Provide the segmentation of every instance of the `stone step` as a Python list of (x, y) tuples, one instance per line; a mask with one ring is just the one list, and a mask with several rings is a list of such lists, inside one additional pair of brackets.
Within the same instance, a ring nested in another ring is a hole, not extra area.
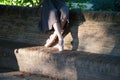
[(9, 72), (5, 73), (7, 72), (3, 73), (0, 73), (0, 80), (56, 80), (54, 78), (46, 76), (41, 75), (37, 75), (23, 72), (15, 71), (13, 72)]
[(28, 47), (32, 46), (36, 46), (34, 44), (30, 44), (18, 42), (16, 42), (5, 40), (1, 40), (0, 38), (0, 72), (14, 71), (18, 70), (16, 71), (20, 70), (19, 69), (16, 57), (15, 58), (14, 49), (16, 48), (27, 47), (30, 46)]
[(94, 54), (86, 52), (74, 51), (64, 50), (66, 51), (60, 52), (54, 48), (46, 48), (42, 46), (38, 46), (34, 47), (29, 47), (17, 49), (15, 50), (15, 54), (19, 68), (20, 72), (21, 71), (27, 72), (35, 74), (40, 74), (49, 76), (54, 77), (65, 80), (120, 80), (120, 58), (119, 56), (115, 56), (102, 54)]

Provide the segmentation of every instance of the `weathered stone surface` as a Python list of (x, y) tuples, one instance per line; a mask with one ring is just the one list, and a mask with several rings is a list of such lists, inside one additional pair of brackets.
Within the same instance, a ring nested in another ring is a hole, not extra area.
[(104, 54), (108, 54), (113, 55), (120, 56), (119, 53), (120, 55), (120, 45), (119, 47), (120, 37), (119, 39), (120, 34), (119, 31), (120, 25), (115, 23), (113, 24), (114, 23), (98, 22), (87, 21), (81, 25), (80, 24), (78, 28), (75, 24), (71, 29), (71, 32), (64, 38), (65, 42), (65, 47), (72, 50), (83, 51), (94, 53), (98, 53), (99, 54), (103, 53)]
[[(40, 9), (34, 8), (25, 7), (7, 6), (0, 5), (0, 72), (4, 72), (4, 70), (17, 70), (24, 71), (32, 73), (48, 75), (54, 77), (58, 77), (67, 80), (120, 80), (120, 47), (120, 13), (118, 12), (108, 12), (86, 11), (82, 11), (74, 10), (70, 11), (70, 23), (68, 35), (67, 33), (64, 38), (65, 44), (65, 49), (68, 50), (60, 53), (57, 49), (41, 47), (40, 46), (36, 47), (30, 47), (31, 45), (44, 45), (46, 40), (52, 32), (45, 34), (41, 33), (38, 28), (39, 18), (40, 17), (39, 13)], [(15, 48), (19, 48), (18, 53), (14, 54), (14, 50)], [(26, 43), (30, 45), (24, 46)], [(21, 48), (22, 47), (29, 47), (27, 48)], [(16, 78), (12, 77), (15, 79), (19, 79), (20, 78)], [(80, 52), (83, 51), (85, 52)], [(3, 77), (2, 80), (4, 79)]]
[(36, 75), (28, 73), (15, 71), (16, 72), (14, 72), (0, 73), (0, 80), (55, 80), (55, 78), (49, 77), (48, 76)]
[(60, 52), (56, 49), (52, 48), (47, 48), (40, 46), (36, 47), (31, 47), (16, 49), (15, 52), (16, 57), (19, 67), (20, 71), (23, 71), (37, 74), (41, 74), (50, 76), (55, 77), (66, 80), (119, 80), (120, 78), (120, 59), (118, 56), (114, 56), (98, 54), (92, 54), (83, 52), (75, 51), (71, 51), (67, 50), (62, 52)]
[[(119, 12), (104, 12), (90, 11), (86, 11), (82, 12), (78, 10), (74, 10), (70, 11), (70, 27), (69, 25), (70, 30), (68, 34), (67, 33), (64, 39), (65, 45), (65, 49), (79, 51), (83, 51), (100, 54), (108, 54), (118, 56), (120, 56), (120, 14)], [(51, 32), (47, 34), (44, 34), (40, 32), (37, 26), (38, 26), (39, 20), (40, 15), (39, 14), (40, 9), (34, 8), (25, 7), (7, 6), (2, 6), (1, 4), (0, 9), (0, 39), (18, 42), (26, 43), (30, 44), (34, 44), (43, 46), (51, 33)]]

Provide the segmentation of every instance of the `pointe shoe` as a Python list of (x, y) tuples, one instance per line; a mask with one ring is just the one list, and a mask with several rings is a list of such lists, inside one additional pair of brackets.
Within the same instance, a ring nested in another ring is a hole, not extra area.
[(47, 39), (47, 40), (44, 46), (47, 47), (49, 47), (51, 43), (50, 39)]
[(49, 38), (49, 40), (48, 38), (44, 46), (46, 47), (50, 47), (54, 40), (57, 36), (54, 34), (52, 34)]
[(59, 51), (63, 51), (64, 49), (64, 41), (62, 40), (61, 39), (58, 43), (58, 49)]
[(63, 51), (64, 49), (64, 42), (65, 41), (61, 40), (58, 42), (59, 43), (54, 46), (53, 47), (53, 48), (57, 48), (59, 51)]

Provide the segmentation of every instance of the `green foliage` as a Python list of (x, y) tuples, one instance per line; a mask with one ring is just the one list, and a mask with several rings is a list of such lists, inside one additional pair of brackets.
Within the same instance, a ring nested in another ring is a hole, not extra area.
[[(85, 10), (86, 9), (86, 5), (82, 5), (82, 3), (91, 2), (93, 5), (93, 9), (98, 11), (102, 10), (100, 11), (120, 11), (120, 0), (66, 0), (67, 3), (70, 9), (74, 9), (75, 8)], [(33, 7), (37, 5), (38, 5), (41, 0), (0, 0), (0, 4), (9, 5), (22, 6), (26, 6)], [(77, 3), (77, 5), (72, 4), (74, 3)]]
[[(40, 1), (41, 0), (0, 0), (0, 3), (7, 5), (11, 5), (24, 6), (33, 6), (37, 5)], [(67, 3), (73, 3), (74, 2), (79, 3), (83, 3), (88, 1), (90, 0), (66, 0)]]
[(71, 2), (82, 3), (89, 1), (90, 0), (66, 0), (67, 2)]
[[(86, 5), (82, 5), (82, 3), (85, 3), (91, 0), (66, 0), (66, 2), (67, 2), (70, 9), (76, 9), (74, 8), (79, 9), (85, 10), (86, 9)], [(76, 6), (72, 3), (77, 3), (77, 5)]]
[(22, 6), (32, 6), (30, 7), (35, 6), (39, 3), (39, 1), (41, 0), (0, 0), (1, 5), (2, 4), (9, 5)]
[(91, 2), (93, 5), (93, 9), (95, 10), (108, 11), (120, 11), (120, 0), (91, 0)]
[(71, 2), (68, 3), (69, 9), (77, 9), (86, 10), (86, 7), (88, 6), (81, 4), (83, 3), (71, 3), (73, 2), (69, 3)]
[[(0, 4), (1, 3), (5, 5), (9, 5), (22, 6), (26, 6), (33, 7), (39, 4), (40, 0), (0, 0)], [(82, 9), (86, 7), (82, 5), (79, 3), (83, 3), (88, 1), (90, 0), (66, 0), (66, 2), (67, 2), (70, 9), (74, 9), (75, 7), (75, 6), (70, 4), (74, 3), (78, 3), (77, 6), (77, 8)]]

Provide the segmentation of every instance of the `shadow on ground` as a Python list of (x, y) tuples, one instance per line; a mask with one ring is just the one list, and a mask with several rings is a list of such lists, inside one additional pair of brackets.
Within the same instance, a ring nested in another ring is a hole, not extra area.
[(4, 40), (0, 40), (0, 73), (5, 72), (18, 71), (19, 70), (19, 66), (18, 65), (17, 60), (14, 53), (14, 49), (18, 48), (27, 47), (37, 46), (33, 44), (29, 44), (17, 42), (8, 41)]

